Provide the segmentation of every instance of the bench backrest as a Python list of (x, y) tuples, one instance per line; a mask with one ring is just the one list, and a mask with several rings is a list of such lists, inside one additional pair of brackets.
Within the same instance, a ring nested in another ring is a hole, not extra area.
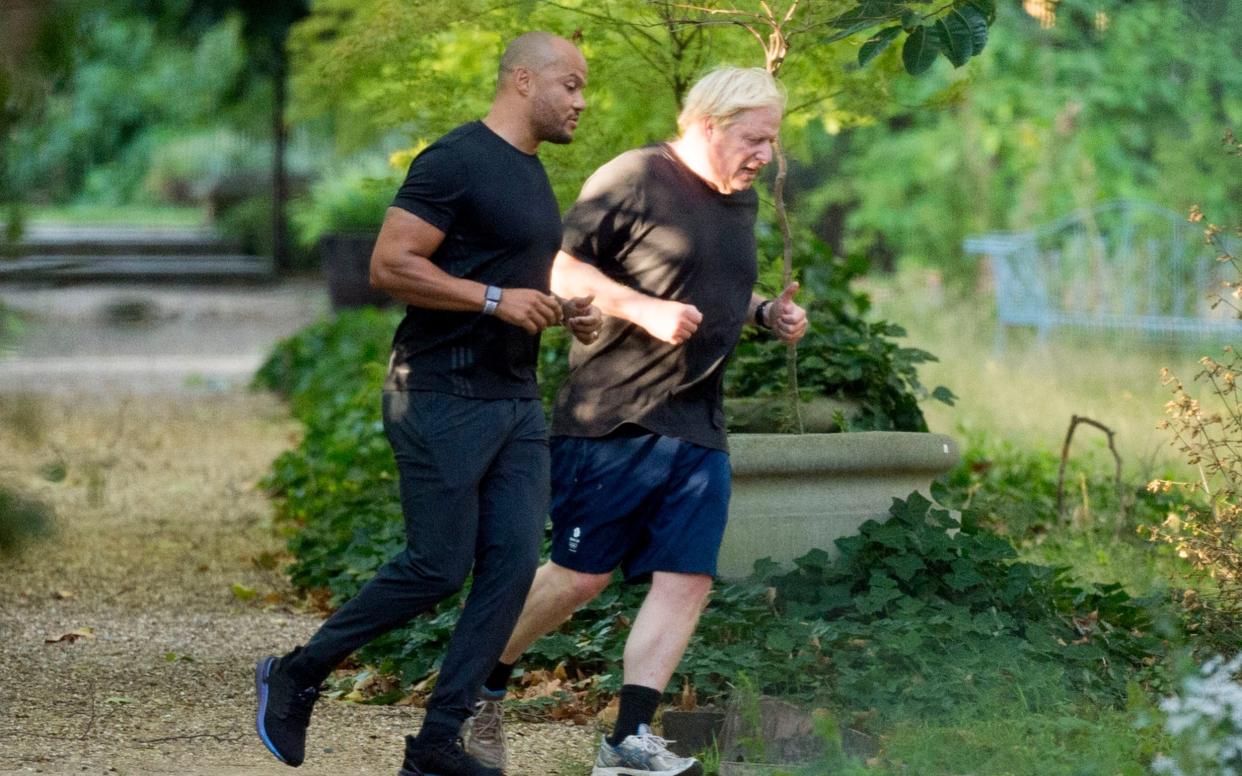
[(1049, 225), (1026, 232), (989, 234), (966, 239), (965, 251), (986, 254), (992, 261), (1000, 323), (1035, 326), (1043, 330), (1056, 325), (1097, 326), (1173, 333), (1237, 328), (1242, 334), (1242, 324), (1225, 304), (1213, 310), (1207, 294), (1218, 289), (1224, 274), (1215, 249), (1204, 242), (1202, 225), (1189, 223), (1184, 216), (1156, 205), (1133, 201), (1114, 201), (1072, 214)]

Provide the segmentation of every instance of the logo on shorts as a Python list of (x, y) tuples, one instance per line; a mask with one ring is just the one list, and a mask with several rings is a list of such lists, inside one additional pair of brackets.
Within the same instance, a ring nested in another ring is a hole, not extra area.
[(580, 543), (581, 531), (580, 527), (575, 527), (569, 540), (568, 541), (568, 548), (571, 553), (576, 553)]

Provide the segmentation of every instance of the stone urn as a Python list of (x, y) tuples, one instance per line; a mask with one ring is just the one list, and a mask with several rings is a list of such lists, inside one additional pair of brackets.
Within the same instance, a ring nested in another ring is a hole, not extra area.
[(372, 288), (370, 284), (370, 261), (377, 234), (364, 232), (352, 233), (325, 233), (317, 243), (317, 249), (334, 311), (365, 306), (385, 306), (395, 304), (395, 300), (386, 294)]
[(719, 558), (718, 571), (724, 579), (749, 576), (756, 560), (768, 558), (792, 569), (792, 561), (817, 548), (835, 556), (835, 539), (855, 534), (867, 519), (886, 520), (893, 500), (918, 491), (929, 497), (931, 480), (952, 468), (959, 461), (959, 449), (951, 437), (932, 433), (879, 431), (824, 434), (731, 434), (729, 438), (733, 483), (729, 520)]

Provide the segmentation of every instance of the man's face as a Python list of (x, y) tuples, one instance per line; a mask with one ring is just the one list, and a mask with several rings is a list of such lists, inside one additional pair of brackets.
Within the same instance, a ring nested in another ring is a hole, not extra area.
[(565, 44), (556, 60), (534, 75), (534, 83), (532, 119), (538, 140), (561, 144), (570, 143), (578, 123), (579, 115), (586, 107), (583, 91), (587, 82), (587, 68), (585, 60), (579, 51), (570, 44)]
[(720, 190), (726, 194), (744, 190), (752, 186), (761, 168), (771, 161), (773, 154), (773, 144), (777, 138), (781, 121), (781, 112), (772, 106), (742, 110), (731, 117), (729, 122), (723, 125), (709, 119), (707, 150), (708, 159), (716, 178), (715, 182)]

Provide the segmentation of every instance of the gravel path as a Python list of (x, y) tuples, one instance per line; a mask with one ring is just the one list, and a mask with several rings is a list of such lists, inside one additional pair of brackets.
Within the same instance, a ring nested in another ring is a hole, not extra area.
[[(135, 401), (0, 398), (0, 450), (8, 451), (0, 465), (1, 477), (56, 507), (58, 533), (0, 568), (0, 773), (201, 774), (205, 775), (293, 773), (272, 760), (253, 735), (251, 670), (255, 656), (287, 648), (308, 637), (320, 620), (293, 605), (287, 581), (271, 567), (283, 548), (270, 526), (270, 506), (254, 485), (272, 459), (293, 441), (298, 431), (281, 405), (268, 397), (237, 393), (191, 399), (147, 396)], [(298, 774), (395, 774), (403, 735), (417, 728), (422, 711), (407, 706), (377, 707), (330, 701), (320, 704), (311, 730), (308, 761)], [(576, 774), (590, 757), (593, 734), (586, 729), (552, 724), (512, 725), (516, 774)], [(238, 600), (233, 585), (257, 592), (253, 600)]]
[[(272, 759), (253, 734), (252, 664), (258, 655), (285, 650), (313, 633), (320, 618), (299, 608), (281, 572), (283, 542), (272, 529), (270, 505), (256, 485), (275, 456), (295, 443), (299, 430), (278, 400), (239, 389), (231, 371), (212, 379), (213, 357), (250, 358), (284, 332), (245, 312), (219, 314), (219, 300), (192, 319), (169, 322), (203, 343), (245, 345), (230, 352), (226, 347), (83, 349), (67, 327), (97, 330), (91, 315), (28, 332), (31, 339), (62, 342), (73, 357), (102, 359), (140, 353), (155, 359), (189, 359), (183, 368), (154, 383), (150, 372), (117, 370), (107, 386), (57, 373), (55, 364), (24, 364), (0, 382), (0, 481), (54, 507), (57, 531), (16, 558), (0, 557), (0, 774), (197, 774), (201, 776), (395, 774), (404, 735), (417, 729), (422, 711), (408, 706), (370, 706), (327, 700), (316, 708), (305, 765), (293, 772)], [(510, 774), (582, 776), (593, 753), (595, 733), (584, 726), (514, 723), (509, 726), (514, 756)], [(28, 341), (22, 352), (8, 354), (7, 367), (38, 357)], [(251, 600), (239, 600), (234, 588), (256, 593)], [(208, 378), (186, 380), (182, 371)], [(256, 295), (271, 311), (272, 299)]]

